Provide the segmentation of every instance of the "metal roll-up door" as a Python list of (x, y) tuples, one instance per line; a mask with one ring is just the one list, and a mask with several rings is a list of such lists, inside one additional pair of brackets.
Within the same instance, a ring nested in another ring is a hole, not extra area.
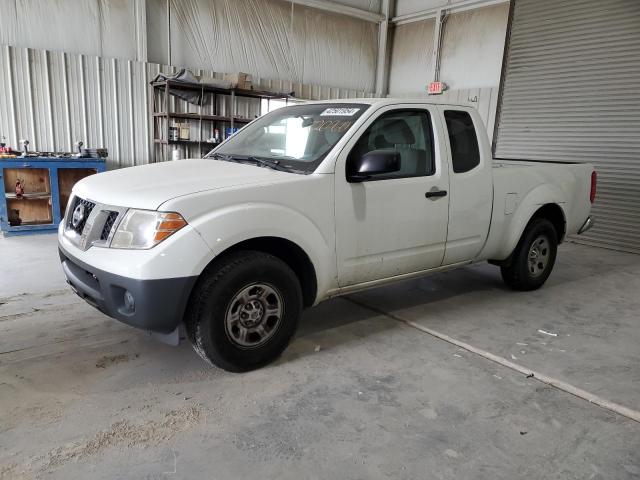
[(580, 236), (577, 240), (590, 244), (640, 253), (640, 0), (512, 0), (509, 32), (506, 45), (503, 73), (494, 140), (494, 157), (504, 159), (577, 161), (593, 163), (598, 171), (598, 194), (593, 210), (595, 225), (592, 230)]

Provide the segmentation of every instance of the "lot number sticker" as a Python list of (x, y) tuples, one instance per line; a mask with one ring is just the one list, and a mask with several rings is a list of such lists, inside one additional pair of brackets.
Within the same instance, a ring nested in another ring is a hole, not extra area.
[(358, 108), (328, 108), (321, 113), (321, 116), (352, 116), (361, 110)]

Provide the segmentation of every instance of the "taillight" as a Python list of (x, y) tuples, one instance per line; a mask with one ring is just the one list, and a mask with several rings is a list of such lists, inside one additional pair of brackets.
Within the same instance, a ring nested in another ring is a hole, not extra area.
[(597, 183), (597, 174), (595, 170), (594, 170), (591, 175), (591, 183), (590, 196), (590, 200), (591, 204), (593, 204), (595, 200), (596, 195)]

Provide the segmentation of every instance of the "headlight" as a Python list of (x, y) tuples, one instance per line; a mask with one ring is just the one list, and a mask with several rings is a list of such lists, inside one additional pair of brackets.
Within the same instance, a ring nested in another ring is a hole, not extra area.
[(110, 245), (111, 248), (130, 249), (148, 249), (153, 247), (177, 231), (187, 225), (187, 223), (180, 214), (142, 210), (138, 210), (130, 209), (120, 223), (114, 235)]

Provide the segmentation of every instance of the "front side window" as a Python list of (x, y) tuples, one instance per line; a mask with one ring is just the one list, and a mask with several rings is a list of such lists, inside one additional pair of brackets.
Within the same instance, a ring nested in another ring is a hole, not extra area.
[(444, 114), (447, 127), (450, 146), (453, 169), (454, 173), (463, 173), (471, 170), (480, 164), (480, 156), (478, 142), (476, 133), (471, 116), (468, 112), (455, 110), (446, 110)]
[(327, 103), (325, 104), (306, 104), (281, 108), (265, 115), (241, 130), (213, 152), (208, 154), (207, 158), (216, 158), (252, 161), (277, 162), (278, 167), (298, 173), (312, 173), (335, 145), (347, 132), (370, 105), (359, 103), (353, 104)]
[(372, 123), (358, 141), (349, 154), (347, 162), (347, 173), (350, 173), (349, 167), (356, 159), (373, 150), (392, 150), (400, 153), (400, 170), (377, 178), (382, 179), (400, 178), (432, 175), (435, 171), (434, 164), (432, 133), (430, 115), (426, 110), (397, 110), (385, 113)]

